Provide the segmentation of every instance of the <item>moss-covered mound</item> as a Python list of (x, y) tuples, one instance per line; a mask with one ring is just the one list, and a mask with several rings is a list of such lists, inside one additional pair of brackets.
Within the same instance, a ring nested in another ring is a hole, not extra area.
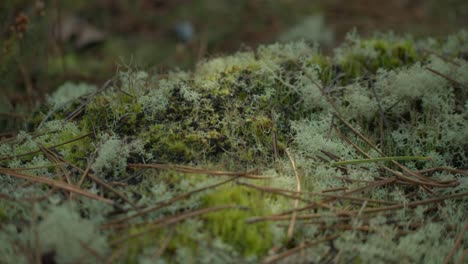
[(462, 31), (443, 40), (418, 40), (383, 34), (366, 40), (353, 35), (331, 56), (323, 56), (317, 47), (303, 42), (261, 47), (257, 50), (201, 62), (193, 72), (174, 71), (163, 75), (125, 68), (100, 88), (85, 84), (64, 83), (25, 124), (26, 131), (0, 141), (0, 254), (7, 263), (26, 263), (38, 260), (49, 263), (253, 263), (259, 262), (356, 263), (439, 263), (445, 260), (463, 260), (463, 221), (466, 217), (468, 129), (467, 89), (468, 83), (468, 32)]

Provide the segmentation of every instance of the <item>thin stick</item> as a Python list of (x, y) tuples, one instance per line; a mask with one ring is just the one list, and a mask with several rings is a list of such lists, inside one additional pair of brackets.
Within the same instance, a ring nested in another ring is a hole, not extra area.
[(446, 171), (455, 174), (460, 174), (468, 177), (468, 172), (461, 170), (448, 167), (433, 167), (435, 168), (424, 169), (426, 170), (421, 170), (417, 171), (417, 172), (422, 174), (431, 172), (440, 171)]
[[(377, 208), (367, 209), (362, 212), (365, 213), (374, 213), (384, 211), (396, 210), (401, 209), (406, 207), (409, 208), (415, 207), (423, 205), (435, 203), (443, 201), (449, 199), (459, 199), (468, 196), (468, 192), (463, 192), (465, 193), (460, 193), (451, 195), (447, 195), (429, 199), (408, 203), (406, 205), (402, 204), (383, 207)], [(356, 211), (352, 211), (349, 213), (353, 214), (357, 213)]]
[(300, 198), (300, 195), (304, 193), (292, 191), (289, 192), (293, 194), (287, 194), (286, 191), (273, 188), (255, 185), (239, 181), (235, 182), (239, 185), (245, 186), (251, 188), (261, 191), (271, 193), (289, 198), (296, 199), (304, 202), (311, 203), (312, 203), (312, 201), (302, 198)]
[(457, 264), (463, 264), (464, 257), (465, 258), (468, 254), (468, 249), (465, 249), (457, 260), (456, 263)]
[(153, 256), (152, 260), (156, 263), (159, 258), (163, 255), (173, 236), (174, 230), (173, 228), (170, 228), (169, 233), (158, 250), (157, 250)]
[[(397, 204), (394, 202), (382, 200), (378, 200), (360, 197), (349, 196), (345, 195), (339, 195), (323, 193), (318, 193), (303, 191), (299, 192), (278, 188), (274, 188), (262, 186), (241, 182), (237, 182), (237, 184), (253, 188), (259, 190), (273, 193), (285, 196), (289, 198), (298, 198), (297, 195), (310, 195), (326, 197), (334, 198), (342, 200), (346, 200), (365, 201), (372, 203), (392, 205)], [(301, 200), (315, 204), (320, 204), (321, 207), (333, 210), (334, 208), (331, 206), (321, 202), (311, 202), (307, 200), (303, 199)], [(285, 195), (285, 193), (290, 193), (294, 195)]]
[[(6, 160), (10, 159), (23, 157), (39, 153), (43, 150), (38, 150), (29, 152), (17, 155), (10, 156), (0, 157), (0, 161)], [(88, 133), (84, 135), (83, 135), (65, 142), (50, 146), (46, 147), (49, 148), (53, 148), (65, 145), (82, 139), (91, 135), (93, 133)]]
[(85, 191), (76, 187), (73, 185), (61, 182), (47, 178), (43, 177), (29, 175), (18, 173), (12, 170), (0, 168), (0, 173), (18, 178), (24, 179), (33, 182), (37, 182), (42, 183), (58, 188), (68, 191), (93, 199), (112, 205), (116, 204), (111, 200), (102, 197)]
[(140, 217), (141, 216), (160, 209), (176, 202), (184, 199), (189, 197), (194, 194), (223, 185), (236, 179), (234, 178), (230, 178), (230, 179), (211, 185), (200, 188), (183, 194), (161, 202), (159, 203), (155, 206), (141, 210), (133, 215), (128, 216), (124, 218), (118, 219), (111, 222), (102, 226), (101, 227), (101, 228), (120, 223), (127, 221), (136, 217)]
[(468, 222), (465, 222), (464, 227), (460, 234), (458, 235), (456, 239), (453, 247), (449, 253), (446, 257), (444, 261), (444, 264), (448, 264), (453, 257), (460, 246), (462, 241), (463, 240), (465, 231), (468, 230)]
[(190, 173), (205, 174), (213, 176), (224, 176), (243, 177), (253, 179), (270, 179), (273, 177), (268, 177), (256, 175), (251, 174), (247, 172), (220, 171), (210, 170), (192, 167), (186, 166), (180, 166), (168, 164), (135, 164), (129, 163), (131, 164), (127, 164), (127, 167), (132, 168), (150, 168), (157, 169), (172, 170), (180, 172)]
[[(86, 176), (100, 185), (105, 189), (114, 193), (123, 200), (127, 203), (133, 208), (138, 211), (139, 210), (137, 206), (124, 195), (110, 186), (108, 183), (103, 180), (102, 180), (88, 172)], [(83, 172), (84, 175), (84, 170), (80, 168), (68, 161), (63, 158), (59, 157), (60, 160), (68, 164), (79, 171)]]
[(111, 242), (112, 245), (116, 245), (128, 240), (129, 239), (135, 238), (144, 234), (146, 234), (151, 231), (154, 231), (162, 227), (170, 225), (184, 220), (189, 218), (208, 213), (229, 209), (245, 209), (245, 207), (236, 206), (232, 205), (222, 205), (224, 206), (219, 206), (201, 209), (187, 212), (176, 215), (163, 218), (151, 223), (151, 226), (133, 234), (122, 237)]
[(35, 166), (22, 168), (9, 168), (9, 169), (17, 171), (22, 171), (35, 170), (48, 168), (52, 167), (56, 167), (64, 165), (66, 163), (59, 162), (57, 163), (52, 163), (48, 165), (39, 166)]
[(332, 235), (313, 242), (306, 242), (299, 246), (288, 250), (275, 256), (269, 257), (263, 261), (261, 262), (264, 264), (269, 264), (274, 263), (280, 260), (290, 256), (306, 248), (314, 246), (324, 242), (329, 241), (336, 239), (340, 235)]
[(438, 71), (428, 67), (426, 67), (427, 70), (453, 83), (454, 84), (462, 86), (464, 89), (468, 89), (468, 85), (462, 83), (457, 81), (450, 77)]
[[(288, 149), (286, 149), (286, 153), (288, 157), (290, 160), (295, 176), (296, 184), (296, 192), (299, 193), (300, 193), (301, 189), (300, 178), (296, 168), (295, 162)], [(293, 236), (295, 223), (296, 221), (296, 212), (294, 211), (291, 217), (290, 225), (289, 225), (287, 234), (289, 239), (291, 239)], [(297, 209), (299, 202), (300, 201), (296, 198), (294, 202), (294, 208)]]
[(122, 244), (115, 250), (112, 253), (109, 257), (104, 263), (109, 264), (115, 263), (118, 258), (126, 252), (126, 245)]
[(331, 166), (335, 166), (350, 165), (368, 163), (378, 162), (385, 161), (393, 161), (397, 160), (401, 161), (418, 160), (431, 160), (431, 157), (417, 156), (395, 156), (391, 157), (384, 157), (365, 159), (358, 159), (342, 161), (334, 162), (331, 163)]

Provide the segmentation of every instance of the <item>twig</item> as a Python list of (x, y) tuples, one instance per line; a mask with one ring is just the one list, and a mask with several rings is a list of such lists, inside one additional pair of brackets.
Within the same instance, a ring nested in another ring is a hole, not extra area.
[(381, 157), (377, 158), (361, 159), (347, 160), (343, 161), (333, 162), (332, 161), (331, 166), (335, 166), (350, 165), (368, 163), (378, 162), (385, 161), (394, 161), (399, 160), (399, 161), (420, 160), (431, 160), (431, 157), (417, 156), (395, 156), (393, 157)]
[(466, 171), (461, 170), (448, 167), (433, 167), (435, 168), (431, 168), (423, 170), (418, 170), (417, 172), (422, 174), (427, 173), (438, 171), (446, 171), (455, 174), (460, 174), (464, 176), (468, 176), (468, 172)]
[[(29, 152), (17, 155), (0, 157), (0, 161), (7, 160), (15, 158), (19, 158), (35, 154), (39, 153), (43, 150), (38, 150)], [(82, 139), (91, 135), (93, 133), (88, 133), (84, 135), (83, 135), (65, 142), (50, 146), (47, 146), (47, 148), (53, 148), (65, 145)]]
[[(468, 196), (468, 192), (463, 192), (465, 193), (460, 193), (451, 195), (447, 195), (429, 199), (409, 203), (405, 204), (401, 204), (383, 207), (377, 208), (367, 209), (362, 212), (364, 213), (374, 213), (384, 211), (396, 210), (404, 208), (411, 208), (423, 205), (435, 203), (443, 201), (449, 199), (459, 199)], [(358, 213), (355, 211), (350, 211), (351, 215), (352, 214)]]
[(158, 250), (157, 250), (153, 256), (152, 260), (156, 263), (160, 257), (164, 254), (164, 252), (167, 248), (173, 236), (174, 230), (173, 228), (170, 228), (169, 233)]
[(468, 249), (465, 249), (457, 260), (456, 263), (457, 264), (463, 264), (464, 257), (465, 258), (468, 254)]
[[(246, 223), (250, 224), (259, 222), (270, 221), (288, 221), (292, 218), (288, 215), (270, 215), (272, 216), (255, 217), (247, 218)], [(311, 214), (297, 215), (296, 218), (298, 220), (305, 220), (316, 219), (326, 217), (336, 217), (349, 219), (352, 217), (349, 215), (338, 215), (335, 213), (329, 213), (317, 214), (313, 213), (315, 214)]]
[(189, 218), (208, 213), (229, 209), (247, 209), (243, 207), (231, 205), (222, 205), (224, 206), (219, 206), (207, 208), (200, 209), (179, 214), (174, 216), (170, 216), (160, 219), (159, 219), (152, 223), (150, 223), (148, 227), (140, 231), (133, 234), (124, 236), (111, 242), (111, 245), (116, 245), (121, 243), (129, 239), (135, 238), (144, 234), (146, 234), (151, 231), (154, 231), (162, 227), (170, 225), (184, 220)]
[[(262, 186), (241, 182), (237, 182), (237, 184), (257, 189), (258, 190), (269, 192), (285, 196), (291, 198), (298, 198), (297, 195), (301, 195), (305, 194), (317, 196), (327, 197), (345, 200), (366, 201), (372, 203), (383, 204), (394, 205), (395, 202), (380, 200), (358, 197), (343, 195), (338, 195), (323, 193), (318, 193), (303, 191), (299, 192), (278, 188), (274, 188)], [(333, 210), (333, 207), (321, 202), (311, 202), (314, 204), (321, 204), (321, 207)], [(285, 195), (285, 193), (292, 193), (292, 195)], [(309, 201), (304, 199), (301, 201)]]
[(311, 203), (313, 203), (311, 201), (300, 197), (301, 193), (302, 195), (303, 193), (292, 191), (289, 192), (293, 194), (286, 194), (287, 191), (282, 189), (273, 188), (262, 186), (255, 185), (239, 181), (235, 182), (239, 185), (245, 186), (251, 188), (261, 191), (275, 194), (289, 198), (296, 199), (304, 202)]
[(224, 176), (241, 177), (253, 179), (270, 179), (274, 177), (268, 177), (256, 175), (252, 174), (248, 172), (243, 172), (221, 171), (211, 170), (193, 167), (167, 164), (135, 164), (129, 163), (131, 164), (127, 164), (127, 167), (132, 168), (148, 168), (157, 169), (172, 170), (180, 172), (189, 173), (205, 174), (213, 176)]
[(110, 226), (124, 222), (136, 217), (140, 217), (141, 216), (160, 209), (179, 201), (189, 197), (197, 193), (223, 185), (236, 179), (234, 178), (230, 178), (230, 179), (211, 185), (200, 188), (180, 195), (167, 200), (163, 201), (159, 203), (155, 206), (141, 210), (140, 211), (140, 212), (134, 214), (123, 218), (112, 221), (109, 223), (102, 226), (101, 227), (101, 228), (110, 227)]
[[(300, 193), (301, 189), (300, 178), (296, 168), (295, 162), (288, 149), (286, 149), (286, 153), (288, 157), (289, 158), (294, 172), (296, 183), (296, 192), (299, 193)], [(295, 223), (296, 221), (296, 212), (294, 211), (291, 217), (291, 221), (290, 224), (288, 228), (288, 232), (287, 234), (289, 239), (291, 239), (293, 236)], [(296, 198), (294, 202), (294, 208), (297, 209), (299, 202), (300, 201)]]
[(313, 242), (306, 242), (299, 246), (288, 250), (275, 256), (269, 257), (263, 261), (261, 262), (264, 264), (269, 264), (274, 263), (280, 260), (290, 256), (306, 248), (314, 246), (324, 242), (329, 241), (336, 239), (340, 235), (332, 235)]
[(48, 178), (18, 173), (12, 170), (7, 169), (3, 168), (0, 168), (0, 173), (18, 178), (24, 179), (33, 182), (37, 182), (42, 183), (58, 188), (68, 191), (93, 199), (112, 205), (116, 204), (111, 200), (102, 197), (85, 191), (70, 184), (65, 183), (53, 180)]
[[(102, 180), (88, 172), (86, 176), (95, 182), (100, 185), (105, 189), (114, 193), (124, 201), (130, 205), (134, 209), (138, 211), (139, 210), (135, 203), (131, 201), (124, 195), (110, 186), (108, 183), (103, 180)], [(83, 176), (84, 174), (84, 170), (80, 168), (68, 161), (61, 157), (59, 157), (60, 160), (68, 164), (79, 171), (83, 172)]]
[(276, 162), (279, 158), (278, 143), (276, 130), (275, 117), (274, 109), (272, 107), (271, 111), (272, 129), (272, 143), (274, 158)]
[(458, 67), (461, 67), (461, 65), (453, 60), (446, 57), (432, 50), (427, 49), (423, 49), (421, 50), (427, 53), (431, 54), (441, 59), (446, 62)]
[(427, 70), (447, 80), (453, 83), (454, 84), (462, 86), (464, 89), (468, 89), (468, 85), (462, 83), (457, 81), (450, 77), (438, 71), (428, 67), (426, 67)]
[(444, 264), (448, 264), (455, 254), (458, 248), (459, 248), (464, 237), (464, 233), (468, 230), (468, 222), (465, 222), (463, 230), (461, 232), (457, 237), (455, 241), (454, 245), (447, 256), (446, 257), (444, 261)]
[(109, 257), (109, 258), (103, 263), (110, 264), (116, 263), (118, 258), (126, 252), (126, 245), (122, 244), (115, 250), (112, 253)]

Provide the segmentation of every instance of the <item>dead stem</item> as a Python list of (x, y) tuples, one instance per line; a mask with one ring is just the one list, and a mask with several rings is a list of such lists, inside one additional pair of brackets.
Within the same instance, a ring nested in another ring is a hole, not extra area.
[(175, 229), (171, 228), (169, 229), (169, 233), (167, 236), (164, 240), (160, 247), (155, 253), (152, 258), (152, 259), (155, 264), (164, 253), (168, 246), (173, 236), (174, 230)]
[(94, 194), (85, 191), (73, 185), (54, 180), (44, 177), (35, 176), (31, 175), (23, 174), (4, 168), (0, 168), (0, 173), (18, 178), (27, 180), (31, 182), (37, 182), (42, 183), (61, 189), (75, 193), (79, 195), (83, 196), (103, 202), (111, 205), (115, 205), (114, 201), (110, 200)]
[(224, 206), (219, 206), (207, 208), (204, 208), (175, 215), (173, 215), (159, 219), (151, 223), (148, 223), (147, 227), (140, 231), (136, 233), (130, 235), (126, 235), (122, 237), (111, 242), (111, 245), (116, 245), (126, 241), (133, 238), (140, 236), (149, 232), (154, 231), (165, 226), (171, 225), (180, 222), (189, 218), (209, 213), (228, 209), (232, 209), (245, 210), (246, 207), (237, 206), (233, 205), (222, 205)]
[[(396, 210), (406, 208), (411, 208), (423, 205), (435, 203), (443, 201), (449, 199), (459, 199), (468, 196), (468, 192), (464, 192), (464, 193), (455, 194), (451, 195), (447, 195), (429, 199), (413, 202), (408, 203), (405, 205), (403, 204), (395, 205), (384, 207), (368, 209), (364, 210), (363, 213), (373, 213), (392, 210)], [(352, 214), (358, 213), (355, 211), (350, 211), (351, 215)]]
[(164, 164), (133, 164), (131, 163), (127, 165), (127, 167), (136, 169), (139, 168), (150, 168), (154, 169), (173, 170), (178, 172), (191, 173), (201, 174), (205, 174), (213, 176), (224, 176), (241, 177), (253, 179), (270, 179), (274, 177), (261, 176), (249, 173), (250, 172), (243, 172), (221, 171), (211, 170), (180, 165)]
[(255, 185), (239, 181), (235, 182), (239, 185), (245, 186), (251, 188), (261, 191), (271, 193), (285, 197), (293, 199), (295, 199), (308, 203), (312, 203), (312, 201), (302, 198), (300, 198), (301, 193), (300, 193), (293, 191), (289, 191), (294, 194), (286, 194), (284, 190)]
[(315, 246), (319, 244), (324, 242), (333, 240), (339, 237), (339, 235), (332, 235), (313, 242), (306, 242), (299, 246), (288, 250), (284, 252), (277, 255), (268, 257), (260, 263), (267, 264), (269, 264), (274, 263), (280, 260), (290, 256), (301, 251), (301, 250), (305, 249), (309, 247)]
[(111, 264), (116, 263), (118, 258), (125, 253), (126, 247), (126, 246), (127, 245), (123, 244), (118, 247), (117, 248), (117, 249), (112, 251), (112, 253), (106, 261), (102, 263)]
[(460, 174), (468, 177), (468, 172), (466, 171), (461, 170), (448, 167), (435, 167), (431, 168), (423, 170), (418, 170), (417, 172), (421, 174), (434, 172), (439, 171), (446, 171), (455, 174)]
[[(296, 168), (295, 162), (288, 149), (286, 149), (286, 153), (288, 157), (289, 158), (294, 172), (296, 183), (296, 192), (299, 193), (300, 193), (301, 189), (300, 178)], [(294, 211), (291, 217), (291, 221), (288, 229), (288, 233), (287, 234), (289, 239), (292, 239), (294, 231), (294, 227), (296, 220), (296, 212)], [(296, 198), (294, 202), (294, 208), (297, 209), (299, 202), (300, 201)]]
[(456, 264), (463, 264), (464, 257), (465, 258), (468, 254), (468, 249), (465, 249), (455, 263)]
[(168, 206), (176, 202), (187, 198), (195, 194), (200, 192), (218, 187), (232, 181), (236, 179), (237, 178), (230, 178), (230, 179), (211, 185), (200, 188), (180, 195), (169, 199), (165, 201), (160, 202), (156, 205), (155, 206), (144, 209), (132, 215), (119, 219), (110, 222), (110, 223), (102, 225), (101, 228), (105, 228), (112, 227), (112, 225), (118, 224), (127, 221), (136, 217), (139, 217), (154, 211), (156, 211), (160, 209)]
[(457, 237), (455, 241), (454, 245), (447, 256), (446, 257), (444, 261), (444, 264), (446, 264), (450, 263), (450, 261), (454, 256), (456, 252), (460, 246), (462, 241), (463, 241), (464, 235), (464, 234), (468, 229), (468, 222), (464, 222), (464, 227), (460, 234)]
[[(284, 221), (289, 220), (292, 218), (288, 215), (272, 215), (270, 216), (256, 217), (248, 218), (245, 222), (250, 224), (255, 223), (266, 221)], [(315, 214), (311, 214), (297, 215), (296, 218), (298, 220), (302, 220), (317, 219), (327, 217), (331, 218), (335, 217), (351, 219), (349, 215), (338, 215), (335, 213), (325, 213), (319, 214), (318, 212), (317, 214), (313, 213)]]
[[(138, 211), (139, 210), (137, 206), (124, 195), (115, 189), (103, 180), (95, 176), (90, 173), (89, 172), (85, 174), (83, 169), (80, 168), (68, 161), (61, 157), (58, 157), (60, 160), (68, 164), (79, 171), (98, 184), (109, 191), (114, 193), (124, 201), (129, 204), (132, 208)], [(82, 185), (77, 185), (80, 186)]]
[[(43, 150), (38, 150), (29, 152), (17, 155), (10, 156), (0, 157), (0, 161), (8, 160), (10, 159), (23, 157), (39, 153)], [(92, 135), (92, 133), (88, 133), (84, 135), (83, 135), (68, 141), (54, 145), (46, 147), (48, 148), (53, 148), (65, 145), (82, 139)]]
[(450, 77), (438, 71), (428, 67), (424, 68), (426, 69), (434, 74), (447, 80), (451, 82), (456, 85), (462, 86), (464, 89), (468, 89), (468, 85), (462, 83), (457, 81)]

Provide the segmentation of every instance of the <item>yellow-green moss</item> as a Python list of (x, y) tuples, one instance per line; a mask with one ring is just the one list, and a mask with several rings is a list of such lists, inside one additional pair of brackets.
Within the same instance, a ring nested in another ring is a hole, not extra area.
[(246, 223), (246, 219), (251, 216), (265, 215), (271, 213), (264, 201), (265, 200), (261, 193), (255, 190), (249, 189), (239, 186), (229, 186), (215, 191), (203, 197), (204, 205), (208, 207), (223, 205), (231, 205), (244, 206), (250, 208), (247, 210), (234, 209), (226, 211), (211, 213), (205, 216), (207, 222), (206, 226), (213, 234), (220, 237), (224, 242), (233, 246), (245, 256), (260, 256), (264, 254), (271, 248), (273, 241), (273, 235), (270, 223), (266, 223), (250, 224)]

